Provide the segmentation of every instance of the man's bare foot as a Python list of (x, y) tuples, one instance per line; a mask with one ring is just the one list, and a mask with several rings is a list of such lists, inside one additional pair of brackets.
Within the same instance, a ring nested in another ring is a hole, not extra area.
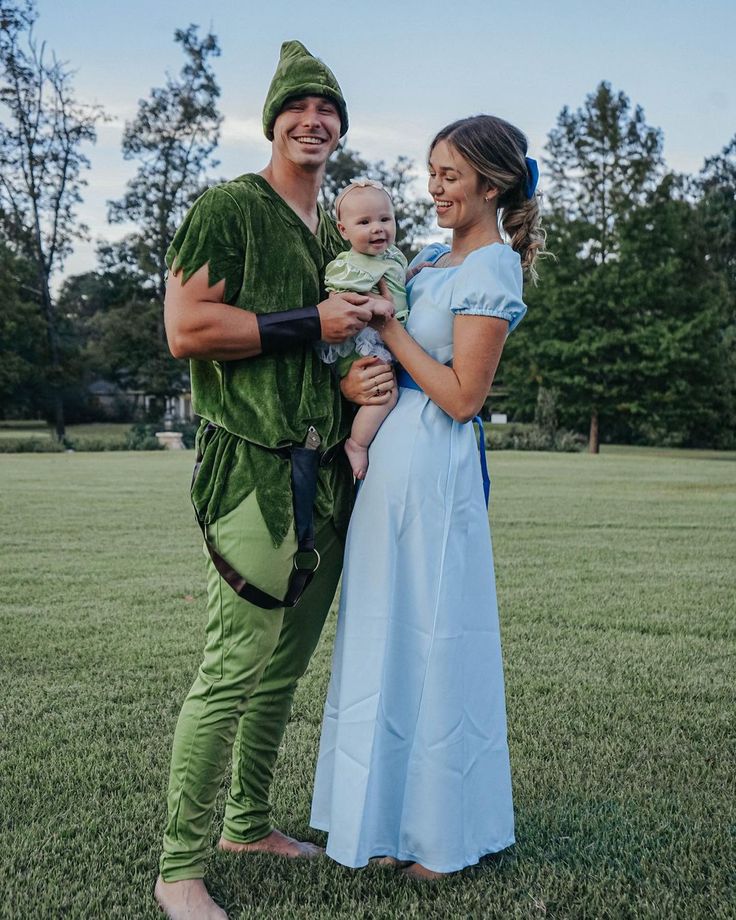
[(313, 858), (323, 854), (323, 848), (309, 842), (299, 841), (286, 835), (275, 829), (267, 836), (257, 841), (250, 843), (240, 843), (228, 840), (224, 836), (219, 839), (218, 849), (225, 851), (241, 853), (261, 852), (284, 856), (290, 858)]
[(360, 480), (364, 479), (368, 468), (368, 449), (360, 445), (352, 438), (348, 438), (345, 443), (345, 451), (350, 462), (353, 473), (356, 479)]
[(416, 862), (414, 862), (401, 871), (406, 875), (412, 878), (424, 881), (436, 881), (448, 877), (450, 873), (435, 872)]
[(201, 879), (184, 880), (167, 883), (159, 876), (155, 884), (154, 893), (155, 899), (161, 909), (170, 920), (228, 920), (227, 914), (213, 901)]

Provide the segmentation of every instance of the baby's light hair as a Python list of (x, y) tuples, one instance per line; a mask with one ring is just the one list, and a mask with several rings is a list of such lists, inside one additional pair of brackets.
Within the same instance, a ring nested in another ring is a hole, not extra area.
[(360, 178), (353, 181), (340, 192), (337, 197), (334, 204), (336, 221), (340, 222), (340, 208), (343, 200), (350, 192), (356, 189), (367, 188), (372, 188), (384, 191), (393, 207), (393, 203), (391, 197), (387, 189), (378, 181), (365, 178)]

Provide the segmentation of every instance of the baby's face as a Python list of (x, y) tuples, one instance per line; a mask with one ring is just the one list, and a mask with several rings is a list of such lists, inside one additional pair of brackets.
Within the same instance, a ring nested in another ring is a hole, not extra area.
[(354, 250), (369, 255), (379, 255), (394, 243), (396, 235), (396, 223), (392, 205), (388, 195), (380, 189), (368, 187), (353, 189), (344, 199), (340, 206), (340, 220), (337, 226), (343, 238), (350, 242)]

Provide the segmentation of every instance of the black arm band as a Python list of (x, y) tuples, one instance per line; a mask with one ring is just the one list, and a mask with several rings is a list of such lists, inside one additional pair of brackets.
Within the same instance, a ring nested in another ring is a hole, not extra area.
[(261, 342), (261, 350), (263, 354), (278, 352), (302, 345), (306, 342), (313, 342), (321, 339), (321, 324), (318, 310), (316, 306), (311, 306), (266, 314), (257, 314), (257, 321)]

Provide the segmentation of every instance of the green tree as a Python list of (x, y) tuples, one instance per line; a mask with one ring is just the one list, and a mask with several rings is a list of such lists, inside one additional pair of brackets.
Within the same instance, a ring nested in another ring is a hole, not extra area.
[(632, 107), (628, 97), (603, 81), (576, 112), (564, 107), (547, 141), (545, 163), (548, 178), (546, 219), (549, 245), (558, 258), (542, 266), (542, 286), (528, 295), (532, 310), (525, 337), (530, 351), (526, 362), (527, 372), (537, 383), (558, 388), (563, 401), (588, 417), (590, 452), (598, 453), (601, 424), (609, 425), (624, 411), (631, 411), (635, 394), (631, 387), (631, 361), (632, 315), (621, 299), (622, 257), (621, 228), (633, 210), (645, 202), (655, 187), (663, 171), (661, 131), (647, 125), (641, 107)]
[(129, 239), (113, 244), (103, 244), (98, 247), (98, 266), (96, 270), (72, 277), (65, 282), (59, 296), (59, 303), (74, 330), (76, 347), (83, 359), (87, 380), (97, 377), (113, 382), (122, 390), (140, 392), (157, 397), (157, 403), (161, 408), (166, 397), (187, 388), (187, 380), (180, 363), (173, 360), (165, 347), (161, 349), (158, 331), (161, 315), (161, 304), (151, 278), (139, 267), (137, 247)]
[(663, 137), (661, 131), (646, 124), (642, 106), (633, 106), (624, 92), (614, 92), (609, 82), (603, 81), (576, 112), (564, 107), (548, 137), (544, 162), (549, 178), (548, 197), (553, 210), (562, 212), (567, 220), (580, 222), (588, 231), (586, 253), (597, 265), (617, 256), (619, 223), (633, 207), (643, 203), (656, 186), (664, 171), (662, 152)]
[(0, 211), (6, 238), (17, 252), (26, 255), (33, 264), (48, 347), (49, 372), (47, 378), (56, 433), (60, 440), (64, 434), (64, 375), (61, 333), (62, 319), (59, 315), (51, 291), (51, 280), (72, 250), (74, 241), (87, 235), (87, 228), (76, 219), (75, 210), (80, 201), (89, 162), (81, 148), (96, 140), (96, 124), (103, 115), (99, 107), (80, 105), (74, 95), (70, 70), (33, 37), (33, 28), (37, 15), (33, 3), (0, 0), (0, 195)]
[(717, 269), (723, 273), (732, 293), (736, 296), (736, 134), (719, 154), (706, 160), (703, 168), (696, 180), (696, 189), (700, 193), (699, 210), (709, 258)]
[(652, 442), (691, 446), (728, 446), (729, 391), (724, 331), (728, 322), (728, 301), (723, 278), (708, 257), (708, 241), (702, 232), (696, 207), (689, 197), (687, 179), (668, 174), (642, 207), (634, 209), (622, 227), (620, 301), (634, 317), (628, 345), (632, 375), (629, 413), (621, 419), (639, 437)]
[[(167, 76), (164, 86), (153, 88), (148, 98), (140, 101), (136, 118), (126, 125), (122, 142), (123, 158), (138, 161), (138, 168), (121, 199), (109, 202), (109, 218), (112, 223), (134, 222), (138, 228), (121, 243), (102, 251), (100, 267), (94, 279), (87, 279), (95, 287), (97, 308), (86, 324), (87, 354), (93, 368), (126, 389), (138, 389), (159, 397), (159, 402), (189, 385), (179, 363), (172, 360), (167, 347), (162, 307), (166, 283), (166, 251), (188, 208), (207, 185), (207, 172), (218, 165), (213, 155), (218, 143), (222, 117), (218, 109), (220, 90), (211, 63), (221, 52), (215, 34), (201, 35), (194, 24), (174, 32), (174, 39), (186, 56), (178, 77)], [(108, 285), (119, 284), (119, 296), (108, 302), (105, 292)]]
[(0, 313), (0, 415), (4, 418), (34, 417), (42, 407), (45, 379), (44, 369), (47, 357), (47, 343), (40, 306), (40, 294), (33, 265), (27, 260), (13, 253), (7, 243), (0, 240), (0, 298), (2, 302)]
[(724, 285), (723, 297), (726, 319), (722, 333), (724, 357), (723, 362), (723, 372), (726, 379), (723, 411), (726, 422), (725, 429), (731, 432), (732, 440), (736, 441), (734, 433), (736, 410), (736, 136), (734, 136), (718, 155), (707, 159), (701, 172), (695, 181), (695, 188), (698, 194), (697, 213), (709, 264), (722, 277)]
[(396, 244), (404, 253), (410, 260), (421, 248), (433, 226), (433, 203), (428, 199), (415, 198), (414, 189), (413, 161), (401, 155), (391, 167), (387, 167), (384, 161), (368, 162), (358, 153), (347, 148), (340, 148), (328, 162), (321, 194), (323, 206), (331, 212), (336, 198), (340, 191), (354, 179), (362, 177), (379, 181), (385, 186), (392, 198), (397, 222)]
[(356, 178), (374, 178), (372, 174), (373, 167), (356, 152), (347, 147), (339, 146), (328, 161), (321, 190), (321, 204), (328, 212), (333, 213), (335, 201), (340, 191)]
[(197, 25), (190, 25), (186, 30), (176, 29), (174, 38), (184, 51), (185, 61), (178, 78), (167, 76), (165, 86), (152, 89), (149, 98), (140, 101), (136, 119), (126, 124), (122, 142), (124, 159), (138, 161), (138, 168), (121, 200), (109, 202), (109, 218), (112, 223), (135, 222), (138, 228), (129, 241), (135, 247), (140, 268), (154, 281), (157, 295), (161, 302), (165, 293), (166, 273), (165, 255), (172, 238), (187, 210), (206, 184), (206, 172), (218, 164), (212, 155), (217, 146), (222, 118), (217, 106), (220, 92), (210, 61), (221, 53), (217, 39), (211, 32), (200, 38)]
[[(654, 190), (617, 223), (616, 256), (597, 266), (581, 259), (580, 250), (587, 242), (584, 224), (551, 215), (549, 231), (557, 258), (542, 265), (540, 287), (527, 293), (530, 309), (523, 335), (512, 336), (505, 359), (504, 382), (508, 386), (510, 407), (520, 416), (530, 416), (536, 386), (555, 387), (561, 392), (560, 421), (577, 429), (586, 424), (591, 395), (606, 409), (605, 422), (610, 439), (689, 446), (728, 446), (734, 440), (725, 330), (728, 321), (724, 281), (707, 257), (707, 241), (697, 220), (697, 208), (688, 195), (685, 179), (667, 174)], [(601, 310), (600, 292), (604, 288), (610, 299)]]

